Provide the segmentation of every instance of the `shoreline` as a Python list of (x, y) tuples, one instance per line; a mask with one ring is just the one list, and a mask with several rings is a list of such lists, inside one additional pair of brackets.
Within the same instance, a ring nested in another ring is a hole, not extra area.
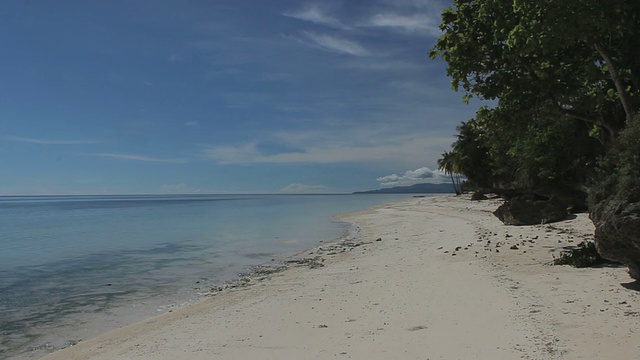
[(592, 225), (583, 213), (571, 220), (553, 224), (523, 227), (503, 226), (491, 213), (498, 201), (469, 202), (468, 198), (447, 196), (406, 200), (336, 217), (338, 221), (353, 222), (354, 232), (336, 243), (324, 244), (300, 253), (304, 261), (293, 260), (288, 271), (264, 271), (251, 286), (232, 287), (214, 294), (190, 306), (112, 331), (69, 348), (47, 355), (42, 359), (185, 358), (198, 359), (221, 358), (366, 358), (502, 358), (638, 358), (640, 351), (635, 344), (640, 338), (640, 327), (636, 323), (640, 313), (640, 296), (623, 268), (576, 269), (565, 266), (547, 266), (553, 259), (551, 254), (592, 234)]
[[(239, 231), (225, 231), (226, 227), (206, 222), (208, 208), (214, 211), (227, 203), (213, 202), (211, 206), (188, 207), (191, 221), (178, 221), (178, 225), (190, 223), (189, 230), (158, 237), (154, 236), (164, 224), (144, 232), (143, 243), (151, 246), (136, 246), (148, 252), (139, 261), (137, 253), (132, 255), (127, 252), (114, 251), (98, 259), (98, 263), (115, 264), (108, 271), (93, 274), (84, 272), (82, 258), (73, 258), (64, 267), (77, 270), (70, 275), (41, 281), (44, 287), (73, 286), (72, 290), (55, 298), (42, 293), (23, 291), (28, 285), (7, 291), (3, 300), (22, 297), (28, 300), (26, 304), (46, 304), (39, 308), (15, 307), (11, 317), (3, 322), (5, 335), (0, 346), (0, 357), (14, 359), (39, 358), (49, 353), (90, 339), (112, 330), (189, 305), (204, 298), (211, 290), (238, 278), (260, 264), (273, 265), (273, 259), (279, 261), (323, 243), (335, 242), (343, 236), (348, 225), (330, 220), (334, 214), (406, 198), (397, 196), (322, 196), (312, 200), (297, 196), (295, 200), (275, 198), (264, 203), (259, 200), (246, 206), (233, 201), (232, 211), (225, 217), (238, 223)], [(261, 220), (253, 218), (265, 211), (262, 205), (283, 204)], [(170, 262), (161, 263), (164, 259), (177, 259), (184, 265), (178, 268)], [(112, 274), (124, 274), (128, 276), (126, 281)], [(56, 267), (52, 267), (50, 273), (57, 274)], [(198, 246), (203, 252), (194, 253)], [(82, 300), (82, 307), (74, 305)], [(16, 323), (15, 329), (10, 327), (12, 322)], [(3, 302), (10, 310), (12, 305)], [(24, 311), (25, 316), (20, 317), (20, 311)], [(148, 240), (161, 238), (165, 241)], [(83, 294), (75, 299), (75, 294)]]

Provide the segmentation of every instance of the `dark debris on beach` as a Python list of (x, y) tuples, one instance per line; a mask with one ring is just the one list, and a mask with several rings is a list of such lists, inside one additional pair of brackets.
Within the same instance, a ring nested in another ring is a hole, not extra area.
[[(312, 250), (308, 254), (309, 256), (294, 257), (271, 263), (262, 264), (251, 268), (248, 272), (239, 274), (235, 279), (226, 282), (219, 286), (212, 287), (208, 295), (212, 296), (224, 290), (248, 287), (268, 279), (273, 275), (287, 270), (291, 268), (302, 267), (307, 267), (311, 269), (323, 268), (326, 257), (342, 254), (364, 245), (373, 243), (347, 238), (337, 242), (320, 246)], [(374, 241), (381, 241), (380, 237)]]

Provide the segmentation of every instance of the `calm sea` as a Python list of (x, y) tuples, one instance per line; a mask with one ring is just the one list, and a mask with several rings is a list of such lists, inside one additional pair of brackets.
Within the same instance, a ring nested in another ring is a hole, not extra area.
[(37, 358), (51, 351), (97, 335), (107, 330), (138, 321), (193, 302), (213, 286), (231, 279), (251, 266), (286, 257), (324, 241), (336, 241), (346, 230), (346, 225), (331, 221), (331, 215), (360, 210), (382, 203), (408, 199), (411, 195), (174, 195), (170, 196), (14, 196), (0, 197), (0, 358)]

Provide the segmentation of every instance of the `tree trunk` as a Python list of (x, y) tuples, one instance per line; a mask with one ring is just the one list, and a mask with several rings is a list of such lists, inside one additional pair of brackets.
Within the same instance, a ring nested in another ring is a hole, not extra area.
[(459, 193), (457, 185), (455, 181), (454, 180), (453, 174), (454, 173), (450, 172), (449, 173), (454, 190), (454, 193), (455, 191), (456, 195), (459, 195)]
[(460, 176), (457, 172), (455, 177), (457, 186), (455, 187), (457, 188), (456, 193), (457, 195), (461, 195), (462, 193), (462, 189), (461, 185)]
[(596, 49), (601, 56), (604, 60), (607, 65), (608, 70), (611, 77), (614, 83), (621, 102), (625, 111), (626, 117), (626, 123), (629, 124), (632, 120), (635, 114), (630, 98), (626, 91), (625, 87), (620, 78), (616, 67), (610, 55), (604, 45), (598, 42), (597, 41), (594, 45)]

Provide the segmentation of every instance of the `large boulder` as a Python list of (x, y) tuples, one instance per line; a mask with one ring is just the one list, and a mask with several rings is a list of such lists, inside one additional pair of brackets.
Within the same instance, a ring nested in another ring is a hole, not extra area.
[(509, 199), (498, 208), (494, 213), (505, 225), (532, 225), (560, 221), (566, 218), (569, 213), (568, 206), (566, 202), (553, 197), (548, 198), (531, 194), (517, 196)]
[(629, 269), (630, 276), (636, 280), (640, 280), (640, 202), (630, 202), (626, 200), (616, 199), (608, 199), (601, 202), (594, 206), (590, 214), (590, 216), (595, 226), (595, 237), (596, 247), (601, 256), (607, 259), (625, 264)]
[(481, 191), (477, 191), (471, 196), (471, 200), (476, 201), (486, 200), (489, 198)]

